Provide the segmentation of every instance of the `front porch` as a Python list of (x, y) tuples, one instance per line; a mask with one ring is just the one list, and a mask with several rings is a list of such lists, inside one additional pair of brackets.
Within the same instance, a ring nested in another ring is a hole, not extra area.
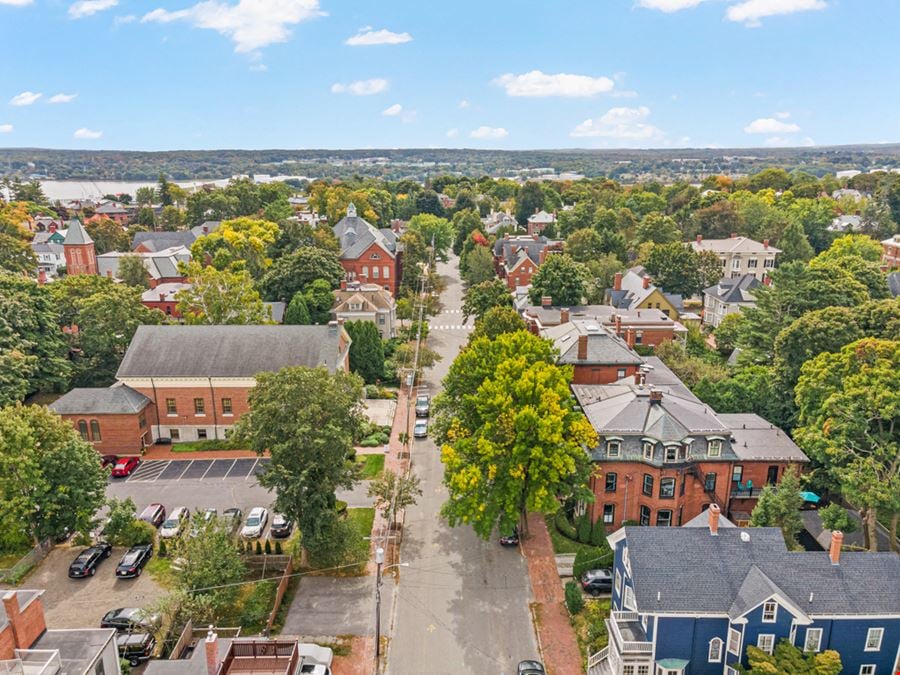
[(605, 622), (611, 639), (608, 647), (591, 656), (588, 661), (588, 675), (651, 675), (653, 668), (652, 656), (653, 652), (653, 643), (648, 640), (638, 613), (629, 611), (613, 611), (610, 618)]

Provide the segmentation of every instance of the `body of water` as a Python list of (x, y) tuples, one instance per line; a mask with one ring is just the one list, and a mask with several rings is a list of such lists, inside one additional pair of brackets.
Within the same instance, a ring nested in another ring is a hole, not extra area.
[[(107, 194), (127, 193), (134, 196), (136, 190), (141, 187), (156, 187), (156, 181), (67, 181), (41, 180), (41, 184), (45, 194), (50, 201), (76, 199), (98, 199)], [(221, 187), (226, 185), (229, 179), (218, 179), (220, 180), (196, 181), (174, 181), (180, 186), (186, 189), (190, 189), (202, 185), (211, 183)]]

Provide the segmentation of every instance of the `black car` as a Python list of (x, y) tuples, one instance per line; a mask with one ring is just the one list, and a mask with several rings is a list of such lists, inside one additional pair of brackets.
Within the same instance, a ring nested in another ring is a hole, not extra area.
[(100, 562), (110, 556), (112, 549), (111, 545), (105, 542), (101, 542), (82, 551), (69, 566), (68, 575), (71, 578), (81, 578), (95, 575), (96, 569)]
[(597, 596), (603, 593), (611, 593), (613, 580), (612, 570), (608, 569), (595, 569), (586, 571), (581, 578), (582, 589), (587, 593), (593, 596)]
[(140, 576), (143, 568), (152, 556), (153, 550), (152, 544), (132, 546), (122, 557), (116, 569), (116, 576), (120, 578), (132, 578)]
[(502, 546), (507, 546), (511, 547), (518, 546), (519, 542), (519, 537), (518, 530), (516, 526), (514, 526), (510, 534), (501, 536), (499, 540)]
[(147, 633), (123, 633), (116, 636), (117, 647), (120, 658), (127, 660), (133, 668), (150, 658), (156, 646), (156, 641), (154, 637)]
[(159, 617), (154, 615), (148, 615), (143, 609), (131, 607), (129, 608), (117, 608), (106, 613), (101, 620), (100, 628), (113, 628), (120, 632), (131, 632), (136, 630), (151, 630), (159, 623)]
[(542, 663), (535, 660), (526, 660), (519, 663), (517, 669), (517, 675), (546, 675), (546, 672)]
[(284, 538), (289, 537), (293, 529), (293, 522), (280, 514), (275, 514), (273, 517), (270, 532), (271, 536), (275, 538)]

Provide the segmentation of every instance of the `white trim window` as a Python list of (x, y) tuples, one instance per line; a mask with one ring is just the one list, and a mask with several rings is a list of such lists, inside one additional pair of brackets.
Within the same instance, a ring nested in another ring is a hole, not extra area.
[(807, 628), (803, 650), (805, 652), (820, 652), (821, 642), (823, 632), (823, 628)]
[(717, 457), (721, 456), (722, 445), (722, 441), (719, 439), (710, 439), (708, 442), (708, 449), (707, 454), (711, 457)]
[(876, 652), (881, 650), (884, 631), (884, 627), (877, 627), (873, 628), (868, 628), (864, 651), (869, 652)]
[(618, 568), (615, 572), (615, 586), (617, 594), (621, 601), (622, 595), (622, 580), (623, 582), (622, 576)]
[(860, 666), (859, 675), (875, 675), (876, 671), (876, 665), (872, 664), (864, 664)]
[(624, 602), (624, 606), (626, 610), (634, 611), (637, 609), (636, 604), (634, 593), (632, 586), (625, 586)]
[(775, 638), (774, 634), (758, 634), (757, 647), (761, 650), (770, 655), (773, 654)]
[(777, 616), (777, 603), (773, 601), (768, 601), (763, 604), (762, 615), (762, 622), (767, 623), (772, 623), (776, 622)]
[(616, 458), (620, 456), (621, 450), (621, 441), (615, 440), (607, 440), (607, 456), (611, 458)]
[(720, 638), (716, 637), (709, 642), (708, 655), (708, 663), (717, 663), (721, 662), (723, 641)]
[(727, 648), (728, 652), (734, 655), (740, 656), (741, 638), (740, 632), (733, 628), (729, 628), (728, 640), (728, 644)]
[(654, 453), (654, 443), (644, 441), (643, 446), (643, 459), (646, 461), (652, 461)]

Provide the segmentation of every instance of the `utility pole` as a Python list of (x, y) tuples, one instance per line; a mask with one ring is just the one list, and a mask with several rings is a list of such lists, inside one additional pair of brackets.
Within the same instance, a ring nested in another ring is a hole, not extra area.
[(375, 629), (375, 653), (376, 661), (380, 658), (381, 648), (380, 650), (381, 618), (381, 598), (382, 576), (382, 567), (384, 560), (384, 549), (380, 547), (375, 550), (375, 559), (377, 568), (376, 577), (376, 587), (375, 594), (376, 606)]

